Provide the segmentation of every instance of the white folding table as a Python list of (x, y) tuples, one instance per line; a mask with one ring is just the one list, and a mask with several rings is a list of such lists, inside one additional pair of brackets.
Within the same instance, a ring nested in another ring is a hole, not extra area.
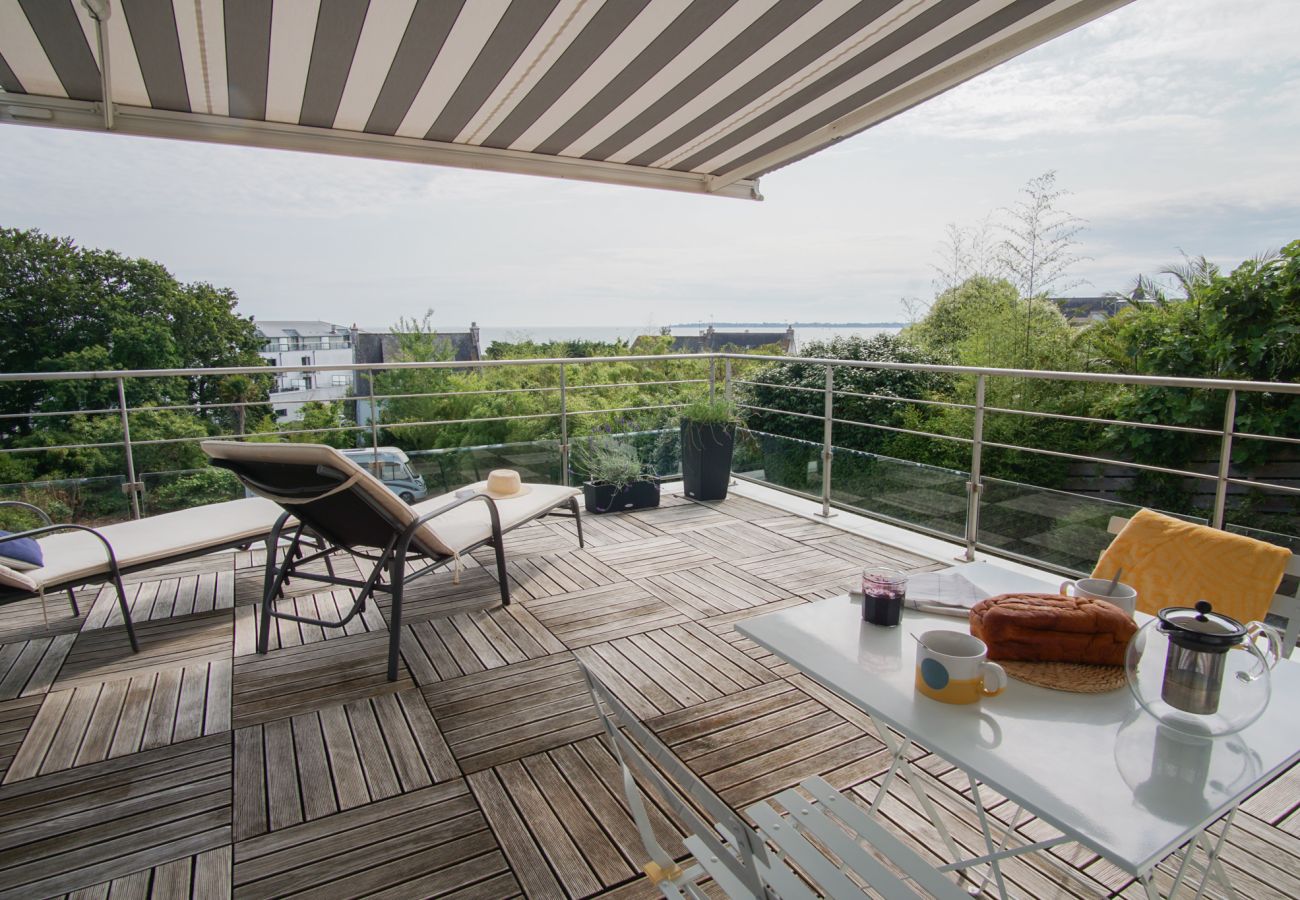
[[(1077, 841), (1141, 881), (1149, 897), (1158, 897), (1152, 874), (1157, 864), (1183, 847), (1169, 895), (1199, 877), (1199, 898), (1212, 878), (1234, 895), (1218, 856), (1238, 805), (1300, 758), (1300, 663), (1283, 659), (1273, 671), (1272, 698), (1262, 717), (1239, 734), (1212, 739), (1184, 737), (1144, 712), (1127, 689), (1093, 696), (1048, 690), (1012, 680), (1004, 694), (967, 707), (942, 704), (914, 690), (915, 635), (934, 629), (968, 631), (966, 619), (906, 610), (899, 628), (885, 629), (862, 622), (860, 603), (845, 595), (758, 616), (737, 624), (739, 631), (869, 714), (894, 759), (871, 809), (873, 814), (894, 778), (901, 773), (944, 840), (953, 859), (946, 870), (966, 870), (982, 865), (1003, 898), (1007, 891), (997, 860)], [(948, 760), (968, 775), (987, 852), (964, 858), (941, 821), (925, 787), (925, 776), (907, 760), (913, 742)], [(987, 592), (1055, 591), (1057, 587), (981, 562), (962, 566), (965, 576)], [(1020, 807), (1010, 826), (1000, 830), (985, 812), (978, 785), (985, 784)], [(1021, 843), (1014, 830), (1025, 810), (1061, 832), (1055, 839)], [(1205, 831), (1222, 818), (1225, 825), (1216, 837)]]

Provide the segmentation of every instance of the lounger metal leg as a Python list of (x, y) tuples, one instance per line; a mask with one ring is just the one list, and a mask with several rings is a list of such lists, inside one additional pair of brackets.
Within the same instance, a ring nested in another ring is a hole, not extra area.
[(72, 610), (74, 617), (79, 616), (80, 614), (74, 588), (70, 587), (67, 590)]
[(392, 569), (391, 576), (392, 582), (390, 616), (389, 614), (390, 642), (388, 668), (388, 681), (396, 681), (398, 677), (398, 665), (400, 653), (401, 629), (401, 614), (404, 588), (405, 546), (400, 551), (394, 554), (391, 563)]
[(494, 515), (492, 522), (492, 542), (494, 547), (500, 591), (503, 606), (508, 606), (510, 602), (509, 578), (506, 565), (504, 539), (498, 521)]
[(127, 633), (133, 652), (139, 652), (139, 644), (134, 629), (129, 606), (125, 594), (125, 589), (116, 565), (112, 569), (112, 580), (115, 586)]
[(576, 496), (570, 498), (568, 503), (574, 517), (580, 549), (585, 546), (582, 523), (581, 518), (580, 507)]

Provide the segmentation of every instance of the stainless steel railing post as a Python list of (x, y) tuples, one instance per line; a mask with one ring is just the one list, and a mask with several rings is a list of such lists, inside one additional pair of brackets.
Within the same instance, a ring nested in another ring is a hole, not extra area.
[(732, 360), (729, 358), (725, 360), (724, 375), (724, 396), (728, 403), (734, 403), (734, 390), (732, 380)]
[(133, 518), (138, 519), (142, 516), (140, 497), (143, 485), (137, 481), (130, 430), (128, 410), (125, 395), (124, 381), (123, 377), (117, 377), (116, 383), (123, 438), (124, 455), (127, 472), (127, 483), (122, 487), (130, 499)]
[(832, 516), (830, 504), (832, 457), (833, 453), (832, 446), (833, 436), (834, 369), (828, 362), (825, 367), (823, 447), (822, 458), (821, 517), (828, 518)]
[(982, 477), (981, 473), (985, 408), (986, 376), (982, 374), (976, 376), (976, 391), (973, 426), (970, 475), (967, 483), (968, 501), (965, 532), (965, 550), (964, 557), (966, 561), (973, 561), (975, 557), (975, 549), (979, 535), (979, 523), (982, 488)]
[(375, 370), (371, 368), (368, 372), (369, 406), (370, 414), (370, 426), (373, 454), (372, 469), (377, 476), (380, 470), (378, 451), (378, 416), (377, 403), (375, 395)]
[(1226, 400), (1214, 505), (1210, 525), (1217, 529), (1223, 529), (1226, 510), (1227, 493), (1234, 433), (1237, 396), (1237, 391), (1233, 389), (1228, 391)]
[(709, 387), (709, 400), (712, 404), (716, 399), (716, 357), (710, 357), (709, 364), (709, 375), (708, 379)]
[(560, 452), (562, 472), (562, 484), (566, 487), (570, 485), (570, 450), (568, 438), (567, 403), (567, 390), (566, 367), (561, 362), (559, 369), (560, 419)]

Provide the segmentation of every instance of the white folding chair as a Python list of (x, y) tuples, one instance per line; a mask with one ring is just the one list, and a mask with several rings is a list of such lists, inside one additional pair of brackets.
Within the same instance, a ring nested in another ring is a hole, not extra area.
[[(891, 900), (914, 900), (918, 897), (959, 900), (968, 896), (849, 799), (819, 777), (800, 783), (811, 799), (790, 788), (769, 802), (753, 804), (745, 811), (759, 828), (752, 828), (675, 755), (584, 665), (580, 664), (623, 775), (625, 796), (650, 861), (642, 868), (665, 898), (705, 898), (704, 881), (711, 878), (727, 897), (794, 900), (879, 896)], [(655, 833), (638, 779), (651, 786), (690, 832), (682, 841), (691, 855), (679, 861), (663, 847)], [(902, 878), (864, 845), (864, 841), (904, 874)]]

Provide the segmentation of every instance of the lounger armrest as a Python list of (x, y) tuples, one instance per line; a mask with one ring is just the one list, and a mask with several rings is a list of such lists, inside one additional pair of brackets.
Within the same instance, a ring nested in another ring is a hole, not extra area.
[(40, 508), (32, 504), (26, 502), (13, 500), (0, 501), (0, 508), (12, 507), (24, 509), (35, 513), (47, 526), (53, 524), (52, 520), (48, 514)]
[(111, 544), (105, 536), (95, 529), (88, 526), (73, 524), (51, 524), (28, 530), (23, 532), (0, 536), (0, 543), (3, 543), (23, 538), (33, 538), (57, 532), (75, 530), (87, 532), (97, 538), (104, 546), (112, 574), (117, 575), (119, 571), (115, 554)]
[(494, 538), (498, 538), (501, 534), (499, 513), (495, 501), (486, 494), (477, 493), (470, 496), (458, 499), (419, 517), (404, 529), (397, 543), (397, 553), (404, 555), (409, 544), (418, 530), (431, 520), (469, 502), (478, 501), (487, 502)]

